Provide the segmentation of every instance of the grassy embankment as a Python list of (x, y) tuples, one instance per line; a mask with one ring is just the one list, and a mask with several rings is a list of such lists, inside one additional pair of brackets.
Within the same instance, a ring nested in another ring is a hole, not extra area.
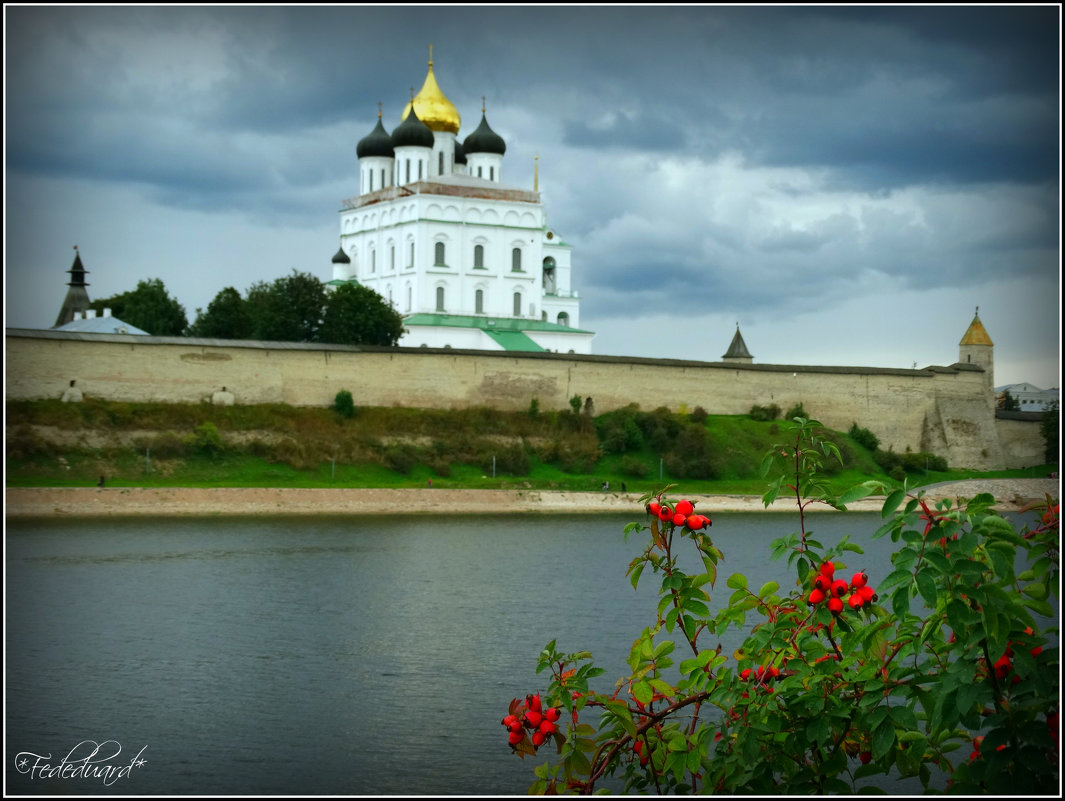
[[(403, 408), (358, 408), (350, 419), (330, 409), (270, 405), (222, 407), (186, 404), (137, 404), (88, 400), (77, 405), (51, 401), (7, 402), (6, 486), (94, 486), (102, 475), (111, 487), (424, 487), (431, 481), (437, 488), (523, 488), (594, 491), (608, 480), (611, 488), (642, 492), (675, 482), (692, 494), (762, 494), (767, 481), (758, 473), (764, 454), (774, 445), (788, 438), (781, 421), (759, 422), (748, 417), (642, 411), (632, 407), (593, 418), (569, 411), (505, 412), (484, 408), (451, 411)], [(844, 467), (835, 466), (831, 481), (840, 490), (871, 477), (891, 481), (881, 464), (884, 460), (841, 432), (828, 433), (844, 455)], [(910, 485), (982, 477), (1043, 477), (1051, 466), (983, 473), (964, 470), (929, 471), (910, 465)]]

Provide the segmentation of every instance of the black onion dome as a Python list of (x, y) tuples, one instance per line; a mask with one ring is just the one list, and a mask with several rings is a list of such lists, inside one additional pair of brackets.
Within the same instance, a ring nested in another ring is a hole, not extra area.
[(434, 146), (435, 139), (432, 131), (429, 127), (419, 120), (414, 110), (411, 111), (403, 122), (393, 130), (391, 139), (393, 148), (406, 147), (421, 147), (430, 148)]
[(505, 154), (506, 146), (504, 140), (490, 128), (483, 112), (482, 119), (477, 129), (465, 139), (463, 145), (465, 154), (482, 153), (492, 153), (500, 155)]
[(465, 152), (462, 143), (456, 140), (454, 147), (454, 160), (456, 164), (467, 164)]
[(370, 134), (357, 143), (357, 158), (361, 159), (365, 157), (385, 157), (390, 158), (394, 157), (392, 138), (384, 128), (379, 116), (376, 126)]
[(350, 257), (344, 252), (342, 247), (340, 247), (337, 252), (332, 258), (332, 263), (335, 264), (341, 263), (344, 264), (350, 264), (351, 262)]

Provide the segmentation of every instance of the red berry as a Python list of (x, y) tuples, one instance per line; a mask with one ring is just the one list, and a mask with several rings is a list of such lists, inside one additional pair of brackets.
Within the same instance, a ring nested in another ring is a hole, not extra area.
[(502, 719), (501, 724), (509, 728), (514, 724), (519, 722), (517, 716), (510, 714)]
[(856, 590), (856, 594), (861, 597), (863, 603), (867, 604), (873, 602), (876, 598), (875, 589), (869, 585), (864, 585)]
[(843, 610), (844, 607), (843, 602), (839, 597), (833, 596), (828, 599), (827, 606), (830, 612), (835, 615), (839, 615)]
[(539, 713), (541, 712), (541, 700), (539, 694), (528, 695), (526, 700), (529, 710)]
[(746, 681), (750, 678), (752, 671), (749, 667), (740, 672), (739, 676), (741, 680)]
[(554, 733), (557, 729), (556, 724), (549, 720), (544, 719), (540, 724), (539, 731), (546, 736)]
[(558, 720), (560, 716), (560, 709), (552, 707), (544, 711), (544, 718), (552, 722), (554, 722)]
[(677, 526), (683, 526), (687, 518), (687, 516), (680, 512), (675, 512), (671, 519), (673, 524)]
[(828, 591), (832, 582), (831, 577), (823, 573), (818, 573), (813, 582), (813, 586), (815, 590), (819, 590), (823, 593)]
[(531, 739), (533, 746), (538, 748), (544, 743), (546, 738), (545, 734), (540, 731), (537, 731), (532, 734)]
[(820, 589), (813, 589), (807, 599), (809, 604), (814, 605), (822, 603), (826, 597), (825, 593)]
[(525, 722), (528, 727), (532, 729), (536, 729), (540, 727), (543, 717), (541, 713), (537, 711), (530, 711), (525, 714)]
[(649, 514), (656, 516), (658, 516), (661, 508), (661, 504), (657, 502), (653, 501), (646, 506)]
[(682, 500), (677, 502), (673, 511), (683, 514), (686, 518), (694, 513), (694, 506), (689, 500)]
[(513, 731), (509, 733), (508, 738), (509, 744), (512, 746), (516, 746), (523, 740), (525, 736), (523, 732), (513, 732)]
[(824, 574), (830, 577), (834, 575), (835, 567), (834, 563), (827, 561), (820, 566), (820, 573)]
[(697, 531), (706, 527), (709, 523), (709, 519), (702, 515), (693, 514), (688, 517), (685, 524), (690, 530)]
[(862, 597), (857, 593), (853, 593), (848, 600), (848, 604), (852, 609), (857, 610), (861, 609), (864, 604)]
[(864, 570), (860, 572), (855, 573), (851, 581), (851, 586), (856, 589), (863, 587), (868, 583), (868, 577)]
[(673, 512), (665, 505), (661, 505), (658, 515), (659, 519), (663, 522), (669, 522), (672, 520)]
[(859, 758), (862, 764), (867, 764), (872, 760), (872, 755), (870, 751), (863, 751), (859, 754)]
[(841, 579), (833, 581), (831, 587), (831, 592), (835, 597), (840, 598), (847, 594), (849, 588), (846, 582)]

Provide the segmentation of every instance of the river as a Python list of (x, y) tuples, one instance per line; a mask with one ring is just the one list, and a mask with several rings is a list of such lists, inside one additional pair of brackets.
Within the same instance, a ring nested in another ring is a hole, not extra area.
[[(648, 571), (636, 592), (623, 573), (640, 546), (621, 532), (632, 516), (405, 517), (201, 518), (14, 521), (6, 531), (7, 788), (10, 793), (171, 794), (524, 794), (538, 760), (521, 761), (511, 754), (500, 721), (511, 699), (547, 687), (547, 677), (535, 673), (537, 654), (553, 638), (562, 650), (590, 649), (607, 672), (598, 689), (611, 689), (636, 634), (654, 619), (656, 578)], [(787, 575), (783, 563), (768, 561), (769, 541), (797, 528), (791, 515), (719, 514), (711, 531), (725, 558), (716, 596), (723, 602), (727, 574), (744, 571), (755, 585)], [(890, 540), (869, 541), (880, 515), (824, 513), (810, 517), (810, 527), (827, 544), (847, 534), (867, 548), (865, 555), (851, 554), (850, 568), (867, 568), (873, 582), (889, 572)], [(96, 743), (114, 770), (86, 777), (31, 769), (87, 755)]]

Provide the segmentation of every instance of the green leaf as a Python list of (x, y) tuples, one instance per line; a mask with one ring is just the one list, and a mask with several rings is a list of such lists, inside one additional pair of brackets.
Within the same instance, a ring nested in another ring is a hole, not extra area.
[(871, 751), (874, 759), (879, 759), (885, 756), (893, 746), (895, 739), (895, 734), (894, 727), (890, 719), (886, 718), (876, 726), (873, 732)]
[(631, 571), (630, 580), (634, 590), (637, 588), (638, 582), (646, 563), (641, 561), (641, 562), (634, 566)]
[(904, 489), (898, 489), (889, 494), (885, 500), (882, 509), (882, 518), (887, 518), (894, 513), (905, 497), (906, 494)]
[(769, 581), (762, 586), (757, 593), (757, 597), (760, 599), (764, 599), (769, 595), (776, 592), (779, 588), (779, 583), (774, 581)]
[(937, 601), (937, 590), (935, 581), (930, 572), (924, 568), (918, 571), (915, 577), (918, 590), (927, 605), (931, 609), (935, 609)]
[(730, 588), (739, 590), (747, 588), (747, 579), (745, 575), (740, 573), (734, 573), (729, 578), (725, 584)]
[(641, 681), (634, 684), (632, 688), (632, 696), (641, 703), (646, 705), (651, 702), (654, 692), (650, 684), (644, 681)]
[(864, 484), (853, 487), (843, 493), (839, 498), (839, 503), (846, 504), (867, 497), (873, 493), (874, 489)]

